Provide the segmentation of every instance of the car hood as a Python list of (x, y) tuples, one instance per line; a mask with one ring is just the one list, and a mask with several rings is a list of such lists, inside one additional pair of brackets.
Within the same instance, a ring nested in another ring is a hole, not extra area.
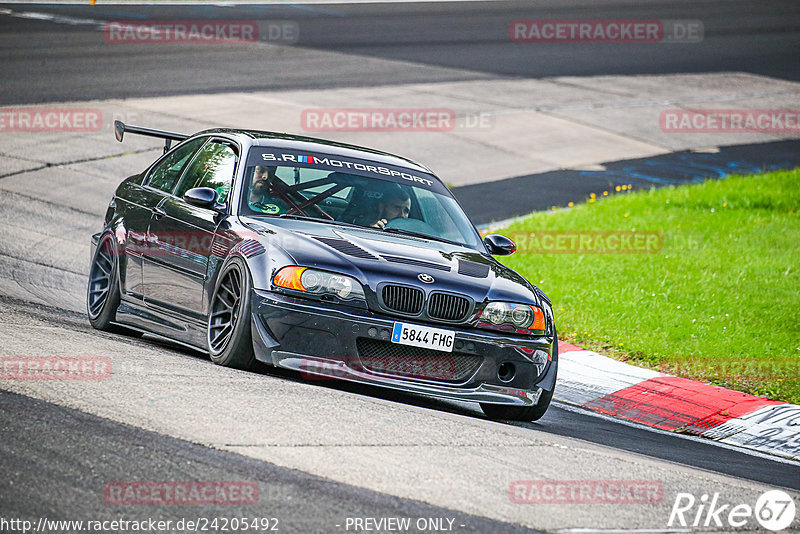
[[(418, 237), (386, 233), (376, 229), (343, 226), (299, 220), (271, 218), (243, 218), (242, 222), (258, 233), (264, 247), (278, 246), (290, 256), (297, 265), (322, 269), (352, 275), (376, 292), (379, 283), (388, 282), (417, 286), (427, 291), (436, 290), (467, 294), (478, 303), (487, 300), (504, 300), (537, 304), (541, 303), (541, 292), (516, 272), (498, 262), (486, 253), (482, 253), (471, 248)], [(424, 283), (421, 279), (433, 278), (432, 283)]]

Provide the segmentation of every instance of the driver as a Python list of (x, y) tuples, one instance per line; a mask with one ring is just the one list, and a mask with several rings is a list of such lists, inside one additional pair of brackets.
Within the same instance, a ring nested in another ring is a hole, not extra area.
[(399, 185), (394, 184), (383, 196), (376, 206), (376, 215), (357, 222), (366, 226), (370, 226), (383, 229), (388, 222), (394, 219), (401, 218), (408, 218), (411, 207), (411, 199), (409, 193)]
[(272, 181), (276, 179), (277, 166), (256, 166), (250, 184), (248, 203), (249, 207), (254, 211), (262, 213), (276, 215), (288, 211), (288, 206), (284, 200), (277, 196), (271, 194)]

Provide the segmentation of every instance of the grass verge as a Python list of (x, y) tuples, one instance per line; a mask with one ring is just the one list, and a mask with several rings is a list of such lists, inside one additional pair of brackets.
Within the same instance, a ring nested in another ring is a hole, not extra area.
[(743, 177), (736, 176), (695, 185), (657, 189), (604, 196), (602, 191), (573, 208), (533, 214), (502, 231), (517, 241), (518, 253), (502, 260), (543, 289), (553, 302), (560, 338), (630, 363), (774, 399), (800, 404), (800, 187), (800, 169)]

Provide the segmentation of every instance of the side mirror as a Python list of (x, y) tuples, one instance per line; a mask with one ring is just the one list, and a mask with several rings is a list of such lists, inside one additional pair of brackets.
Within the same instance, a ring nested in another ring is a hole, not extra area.
[(183, 199), (188, 203), (194, 206), (210, 209), (219, 210), (223, 205), (218, 203), (217, 200), (218, 195), (216, 190), (206, 187), (198, 187), (190, 189), (184, 194)]
[(516, 245), (510, 238), (497, 234), (487, 234), (484, 239), (484, 243), (488, 251), (492, 255), (496, 255), (500, 256), (513, 254), (516, 250)]

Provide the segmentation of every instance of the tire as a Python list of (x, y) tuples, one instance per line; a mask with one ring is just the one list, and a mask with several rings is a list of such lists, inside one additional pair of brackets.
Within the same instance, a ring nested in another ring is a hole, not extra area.
[(215, 364), (241, 369), (249, 369), (254, 361), (254, 355), (250, 320), (251, 312), (251, 297), (252, 281), (246, 264), (239, 258), (234, 258), (222, 268), (211, 301), (207, 330), (207, 341), (210, 358)]
[[(498, 420), (535, 421), (541, 418), (546, 412), (552, 400), (554, 394), (555, 384), (551, 391), (543, 391), (536, 405), (521, 407), (482, 403), (480, 405), (483, 412), (489, 419)], [(554, 338), (553, 352), (557, 359), (558, 352), (557, 335)]]
[(120, 302), (119, 281), (119, 272), (118, 250), (111, 233), (106, 233), (101, 236), (91, 264), (87, 292), (87, 311), (90, 323), (95, 329), (107, 331), (115, 331), (119, 330), (112, 323), (116, 318), (116, 312)]

